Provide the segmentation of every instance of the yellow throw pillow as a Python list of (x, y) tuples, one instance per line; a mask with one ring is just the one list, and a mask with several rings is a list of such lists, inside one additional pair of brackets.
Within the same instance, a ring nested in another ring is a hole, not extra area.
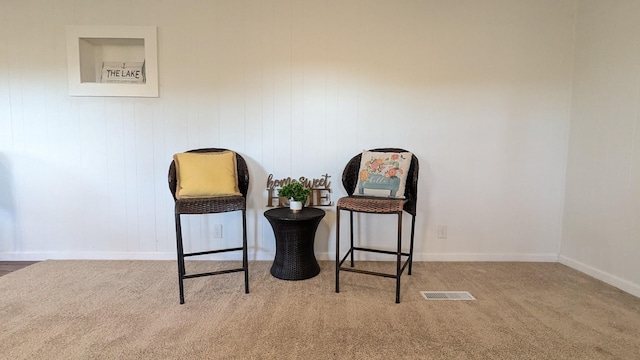
[(176, 167), (176, 175), (177, 179), (176, 196), (177, 199), (188, 198), (194, 198), (213, 197), (235, 195), (241, 195), (238, 186), (237, 176), (236, 157), (235, 153), (231, 151), (199, 153), (192, 152), (188, 153), (178, 153), (173, 156)]

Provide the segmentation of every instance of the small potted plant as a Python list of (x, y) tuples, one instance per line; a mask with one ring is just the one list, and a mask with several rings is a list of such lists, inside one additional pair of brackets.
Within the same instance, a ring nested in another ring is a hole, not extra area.
[(289, 199), (289, 203), (290, 209), (294, 212), (298, 212), (302, 210), (302, 206), (306, 203), (309, 196), (311, 192), (310, 188), (306, 187), (300, 182), (292, 182), (285, 185), (280, 189), (278, 191), (278, 197), (284, 197)]

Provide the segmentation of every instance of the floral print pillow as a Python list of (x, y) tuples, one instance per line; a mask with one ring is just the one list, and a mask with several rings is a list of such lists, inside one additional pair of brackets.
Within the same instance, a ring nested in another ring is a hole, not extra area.
[(405, 187), (407, 174), (411, 164), (412, 153), (407, 152), (394, 153), (363, 151), (359, 172), (359, 177), (357, 185), (353, 195), (360, 196), (371, 196), (397, 198), (401, 199), (405, 198)]

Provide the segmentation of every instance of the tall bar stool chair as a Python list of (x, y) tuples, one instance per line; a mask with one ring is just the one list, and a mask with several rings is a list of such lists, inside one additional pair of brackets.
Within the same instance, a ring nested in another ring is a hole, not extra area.
[[(419, 163), (415, 155), (405, 150), (397, 148), (379, 148), (366, 151), (353, 157), (344, 168), (342, 179), (343, 185), (349, 196), (340, 198), (337, 203), (336, 216), (336, 293), (340, 293), (340, 272), (345, 271), (363, 274), (392, 278), (396, 279), (396, 303), (400, 303), (400, 279), (406, 267), (411, 276), (413, 256), (413, 249), (415, 228)], [(383, 214), (397, 214), (397, 242), (395, 251), (354, 245), (354, 213)], [(396, 255), (396, 269), (395, 274), (363, 270), (355, 267), (354, 254), (357, 251)], [(340, 239), (341, 219), (340, 215), (342, 211), (349, 211), (350, 241), (349, 249), (344, 257), (340, 258)], [(402, 250), (402, 220), (403, 210), (412, 216), (411, 225), (410, 245), (408, 252)], [(344, 264), (349, 257), (349, 265)]]
[[(184, 153), (175, 154), (168, 171), (168, 179), (169, 187), (175, 202), (175, 216), (180, 304), (184, 304), (184, 288), (183, 281), (186, 279), (239, 272), (244, 272), (245, 293), (249, 293), (246, 215), (246, 200), (249, 184), (249, 174), (247, 165), (242, 156), (228, 149), (212, 148), (190, 150)], [(185, 253), (183, 247), (183, 238), (181, 226), (181, 215), (221, 213), (235, 211), (241, 211), (242, 217), (242, 247), (225, 248), (199, 252)], [(242, 267), (201, 273), (186, 274), (185, 267), (185, 258), (189, 257), (228, 252), (242, 251)]]

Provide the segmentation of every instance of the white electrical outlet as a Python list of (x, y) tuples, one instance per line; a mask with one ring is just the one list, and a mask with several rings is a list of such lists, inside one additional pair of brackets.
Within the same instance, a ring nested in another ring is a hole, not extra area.
[(445, 225), (439, 225), (437, 229), (437, 235), (438, 239), (447, 239), (447, 226)]
[(213, 237), (216, 239), (221, 239), (223, 236), (222, 224), (215, 224), (213, 227), (213, 233), (214, 231)]

